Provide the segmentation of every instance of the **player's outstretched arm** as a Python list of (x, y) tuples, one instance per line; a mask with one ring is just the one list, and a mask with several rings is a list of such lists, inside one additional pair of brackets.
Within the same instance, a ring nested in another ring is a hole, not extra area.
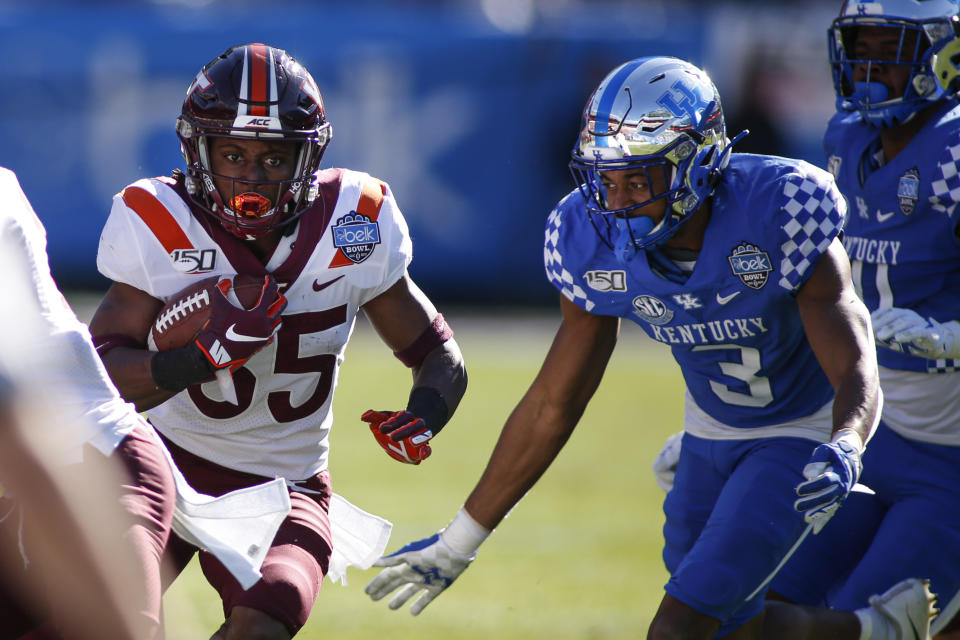
[(475, 557), (477, 549), (489, 533), (534, 484), (549, 466), (567, 441), (598, 385), (614, 348), (619, 330), (619, 318), (591, 315), (562, 298), (563, 321), (538, 375), (507, 421), (484, 473), (461, 511), (447, 527), (429, 538), (411, 543), (378, 561), (378, 565), (387, 567), (367, 585), (366, 592), (377, 600), (397, 589), (401, 589), (390, 602), (391, 608), (399, 608), (421, 589), (427, 591), (410, 609), (416, 615), (453, 582)]
[(529, 389), (508, 419), (482, 477), (465, 504), (466, 510), (484, 527), (493, 529), (509, 511), (537, 481), (565, 444), (598, 387), (617, 340), (619, 329), (619, 318), (589, 314), (565, 298), (561, 298), (563, 319), (541, 369)]
[(875, 348), (867, 310), (853, 288), (847, 256), (839, 240), (835, 240), (818, 261), (813, 273), (798, 294), (797, 301), (808, 340), (835, 392), (832, 442), (817, 446), (804, 472), (807, 481), (798, 486), (796, 508), (804, 513), (805, 519), (819, 530), (847, 496), (857, 481), (861, 470), (860, 455), (876, 424), (881, 403)]
[(432, 303), (405, 273), (396, 283), (383, 293), (365, 304), (363, 308), (372, 325), (397, 358), (412, 369), (413, 384), (405, 410), (366, 411), (360, 418), (368, 423), (376, 440), (392, 458), (404, 463), (418, 464), (432, 453), (428, 442), (444, 427), (455, 411), (466, 390), (467, 376), (463, 358), (452, 331)]

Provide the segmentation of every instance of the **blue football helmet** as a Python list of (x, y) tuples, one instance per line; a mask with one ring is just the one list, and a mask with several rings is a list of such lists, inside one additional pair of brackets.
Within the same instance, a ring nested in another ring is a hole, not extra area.
[[(955, 94), (954, 90), (949, 89), (949, 78), (940, 79), (934, 69), (937, 54), (958, 39), (960, 0), (884, 0), (880, 2), (861, 2), (846, 0), (828, 32), (829, 54), (837, 100), (837, 111), (859, 111), (864, 119), (875, 127), (884, 128), (894, 127), (906, 122), (924, 107)], [(891, 40), (900, 44), (883, 58), (858, 58), (854, 46), (859, 27), (877, 27), (890, 30)], [(910, 76), (903, 96), (891, 96), (889, 87), (874, 78), (875, 69), (881, 65), (910, 66)], [(865, 80), (854, 80), (854, 70), (866, 66)], [(941, 67), (947, 61), (941, 58)]]
[[(570, 169), (583, 196), (593, 225), (621, 263), (626, 263), (641, 249), (659, 246), (672, 236), (680, 225), (711, 195), (728, 160), (731, 144), (726, 137), (724, 119), (717, 89), (705, 72), (682, 60), (670, 57), (647, 57), (629, 61), (610, 72), (593, 93), (584, 108), (582, 129), (571, 155)], [(637, 169), (645, 171), (648, 185), (666, 184), (663, 193), (655, 193), (645, 202), (618, 209), (608, 208), (601, 172)], [(658, 199), (667, 200), (666, 215), (656, 226), (649, 217), (630, 216), (630, 212)], [(656, 172), (660, 172), (664, 179), (652, 180)]]

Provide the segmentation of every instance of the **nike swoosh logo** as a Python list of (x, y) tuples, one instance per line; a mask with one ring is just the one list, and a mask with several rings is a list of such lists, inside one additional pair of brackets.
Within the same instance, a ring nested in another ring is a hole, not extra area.
[(741, 293), (741, 291), (736, 291), (726, 296), (721, 296), (719, 292), (716, 294), (716, 298), (717, 302), (721, 305), (725, 305), (726, 304), (735, 297)]
[(882, 223), (895, 215), (895, 212), (880, 213), (879, 209), (876, 213), (877, 221)]
[(233, 324), (225, 331), (225, 337), (229, 340), (237, 342), (255, 342), (264, 341), (266, 338), (258, 336), (250, 336), (238, 333), (235, 330), (235, 324)]
[(397, 453), (409, 459), (409, 457), (402, 442), (398, 442), (395, 446), (392, 442), (388, 441), (387, 443), (387, 447)]
[(319, 280), (315, 280), (313, 284), (313, 289), (315, 292), (319, 292), (328, 287), (339, 280), (345, 276), (342, 275), (324, 283), (320, 283)]

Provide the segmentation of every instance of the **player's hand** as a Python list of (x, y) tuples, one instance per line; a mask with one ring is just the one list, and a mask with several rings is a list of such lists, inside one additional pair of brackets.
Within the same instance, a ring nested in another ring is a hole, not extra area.
[(669, 492), (673, 487), (677, 467), (680, 455), (683, 432), (678, 432), (668, 437), (663, 447), (654, 460), (652, 467), (655, 477), (657, 483), (665, 492)]
[(376, 561), (373, 566), (386, 567), (366, 585), (365, 592), (376, 602), (398, 588), (403, 587), (388, 603), (390, 609), (396, 610), (421, 591), (425, 592), (410, 606), (411, 615), (417, 615), (441, 593), (454, 582), (476, 557), (476, 552), (468, 556), (454, 551), (443, 539), (444, 530), (428, 538), (410, 543), (395, 552)]
[(400, 411), (392, 412), (368, 410), (361, 416), (361, 420), (368, 423), (371, 431), (377, 441), (390, 457), (404, 463), (418, 465), (431, 454), (431, 448), (428, 443), (434, 434), (422, 419), (408, 411)]
[(796, 486), (796, 493), (799, 497), (794, 504), (796, 510), (804, 513), (804, 521), (813, 525), (813, 533), (818, 533), (839, 507), (853, 489), (859, 478), (862, 468), (860, 450), (846, 439), (841, 438), (832, 442), (818, 445), (803, 470), (803, 476), (808, 479)]
[(253, 355), (272, 341), (281, 324), (281, 315), (287, 304), (286, 298), (279, 292), (277, 281), (271, 276), (266, 276), (260, 295), (255, 305), (248, 310), (234, 306), (226, 296), (232, 286), (231, 279), (222, 279), (212, 293), (210, 319), (194, 341), (216, 370), (228, 368), (232, 371), (241, 366)]
[(879, 344), (895, 350), (904, 351), (913, 355), (929, 359), (960, 358), (960, 323), (953, 321), (940, 323), (932, 318), (924, 318), (914, 311), (910, 309), (892, 307), (875, 310), (871, 315), (875, 335)]

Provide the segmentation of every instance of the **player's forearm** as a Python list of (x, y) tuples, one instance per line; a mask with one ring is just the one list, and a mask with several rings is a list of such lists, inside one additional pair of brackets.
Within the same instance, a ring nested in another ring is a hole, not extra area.
[(843, 430), (854, 431), (864, 444), (868, 441), (882, 408), (882, 397), (875, 368), (864, 365), (853, 370), (837, 385), (833, 407), (833, 433), (835, 438)]
[(135, 405), (138, 411), (144, 411), (160, 404), (173, 396), (176, 392), (160, 388), (155, 381), (151, 368), (151, 360), (157, 354), (151, 351), (126, 348), (115, 348), (103, 357), (103, 361), (111, 379), (122, 397)]
[(436, 390), (442, 397), (448, 413), (447, 418), (452, 417), (464, 394), (467, 386), (467, 373), (461, 352), (455, 339), (451, 338), (430, 352), (419, 366), (415, 367), (413, 371), (413, 389), (424, 387)]
[(514, 411), (506, 423), (481, 479), (465, 503), (466, 511), (482, 526), (492, 531), (499, 523), (533, 486), (552, 463), (567, 441), (575, 426), (580, 414), (564, 416), (562, 412), (525, 399)]

